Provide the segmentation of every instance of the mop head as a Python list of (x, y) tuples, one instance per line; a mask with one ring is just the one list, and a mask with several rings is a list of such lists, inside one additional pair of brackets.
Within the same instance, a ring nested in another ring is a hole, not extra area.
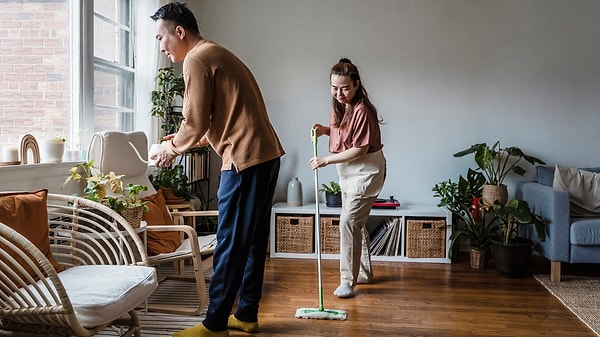
[(309, 308), (298, 308), (295, 315), (296, 318), (317, 319), (341, 320), (345, 320), (347, 315), (346, 311), (342, 310), (325, 309)]

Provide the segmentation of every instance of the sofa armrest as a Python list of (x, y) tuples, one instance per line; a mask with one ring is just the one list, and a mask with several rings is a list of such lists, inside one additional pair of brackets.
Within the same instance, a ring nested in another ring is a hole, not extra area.
[(527, 201), (533, 213), (540, 215), (546, 222), (546, 241), (541, 243), (534, 230), (529, 231), (529, 236), (535, 243), (535, 249), (551, 261), (569, 262), (570, 246), (570, 202), (568, 192), (560, 190), (534, 182), (522, 182), (517, 185), (517, 198)]

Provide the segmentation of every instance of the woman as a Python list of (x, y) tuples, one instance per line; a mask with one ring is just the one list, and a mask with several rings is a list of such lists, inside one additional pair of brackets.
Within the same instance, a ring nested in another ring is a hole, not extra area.
[(343, 58), (331, 68), (330, 80), (333, 108), (330, 114), (329, 126), (314, 124), (317, 136), (328, 135), (330, 155), (310, 158), (310, 167), (314, 169), (336, 163), (342, 194), (342, 207), (340, 217), (340, 284), (333, 294), (341, 298), (353, 297), (355, 285), (361, 283), (372, 283), (373, 275), (371, 265), (369, 236), (365, 226), (373, 203), (381, 191), (386, 176), (386, 160), (383, 154), (379, 124), (381, 123), (376, 108), (370, 100), (361, 80), (357, 67), (349, 59)]

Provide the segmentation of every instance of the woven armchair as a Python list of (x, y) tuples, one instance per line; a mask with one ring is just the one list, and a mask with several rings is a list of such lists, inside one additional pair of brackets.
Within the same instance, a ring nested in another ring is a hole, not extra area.
[(63, 270), (58, 270), (52, 265), (47, 256), (23, 235), (5, 224), (0, 224), (0, 336), (92, 336), (107, 327), (113, 325), (121, 327), (122, 336), (141, 336), (140, 325), (135, 308), (146, 300), (158, 286), (156, 271), (148, 263), (143, 243), (138, 234), (120, 215), (103, 205), (79, 197), (48, 194), (47, 202), (50, 248), (51, 254)]

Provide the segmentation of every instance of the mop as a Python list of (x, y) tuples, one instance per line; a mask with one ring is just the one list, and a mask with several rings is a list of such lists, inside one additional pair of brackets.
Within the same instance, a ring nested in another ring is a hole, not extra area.
[[(322, 273), (320, 239), (320, 221), (319, 198), (318, 170), (316, 167), (314, 170), (315, 197), (316, 211), (315, 215), (316, 233), (315, 247), (317, 254), (319, 298), (319, 308), (300, 308), (296, 310), (295, 318), (319, 319), (340, 320), (345, 320), (347, 315), (346, 311), (342, 310), (324, 309), (323, 302)], [(315, 158), (317, 155), (317, 133), (315, 127), (311, 131)]]

